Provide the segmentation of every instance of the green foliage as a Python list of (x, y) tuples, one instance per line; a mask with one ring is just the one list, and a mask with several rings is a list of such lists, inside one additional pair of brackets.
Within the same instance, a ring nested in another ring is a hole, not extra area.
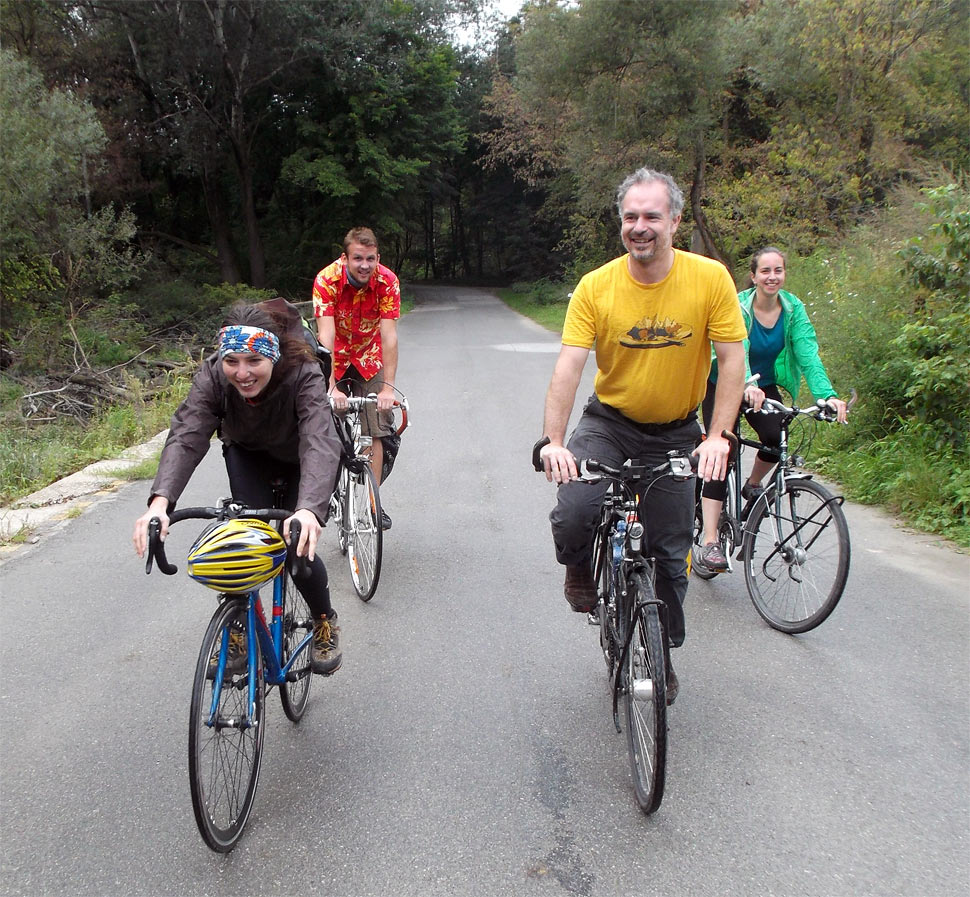
[(229, 296), (236, 291), (231, 287), (227, 292), (222, 288), (205, 287), (195, 280), (184, 278), (167, 279), (160, 277), (149, 277), (139, 283), (137, 288), (131, 291), (131, 297), (148, 332), (162, 337), (171, 335), (205, 333), (211, 332), (220, 320)]
[[(966, 50), (968, 0), (810, 0), (760, 0), (756, 3), (580, 1), (572, 4), (539, 4), (526, 10), (522, 31), (515, 37), (515, 75), (497, 79), (486, 106), (500, 123), (488, 136), (491, 161), (507, 163), (525, 182), (549, 189), (565, 179), (574, 188), (573, 207), (560, 216), (570, 221), (574, 243), (598, 249), (600, 262), (616, 241), (592, 242), (615, 185), (630, 171), (643, 164), (670, 171), (691, 196), (683, 230), (693, 229), (705, 253), (728, 259), (743, 257), (768, 241), (802, 255), (832, 244), (881, 204), (894, 185), (929, 159), (951, 165), (965, 164), (970, 152), (967, 137), (968, 64)], [(922, 119), (924, 90), (931, 100), (932, 119)]]
[(0, 124), (4, 132), (4, 152), (0, 157), (0, 283), (4, 304), (2, 338), (14, 347), (13, 358), (20, 371), (31, 371), (83, 366), (107, 367), (121, 363), (136, 353), (143, 334), (126, 303), (114, 292), (134, 280), (146, 259), (132, 244), (136, 230), (134, 216), (128, 208), (118, 213), (110, 206), (91, 208), (90, 179), (99, 167), (105, 136), (92, 107), (66, 91), (48, 90), (36, 70), (25, 60), (6, 50), (0, 50)]
[(930, 202), (923, 207), (935, 216), (929, 234), (915, 236), (899, 254), (904, 263), (904, 273), (917, 289), (911, 319), (904, 323), (891, 345), (898, 355), (891, 367), (897, 371), (903, 366), (901, 383), (907, 411), (935, 430), (939, 442), (958, 446), (966, 444), (970, 427), (970, 195), (965, 186), (951, 184), (927, 191)]
[(29, 62), (8, 49), (0, 49), (0, 126), (3, 132), (3, 152), (0, 157), (0, 254), (4, 258), (30, 256), (49, 247), (51, 231), (57, 232), (57, 215), (85, 192), (85, 182), (98, 164), (106, 139), (93, 107), (64, 90), (47, 90), (40, 75)]
[(894, 431), (876, 440), (859, 439), (854, 412), (850, 428), (825, 427), (816, 439), (815, 448), (825, 454), (812, 459), (813, 466), (840, 482), (847, 496), (862, 503), (882, 505), (923, 530), (940, 534), (965, 547), (970, 547), (970, 452), (948, 445), (941, 447), (935, 430), (915, 421), (899, 421)]

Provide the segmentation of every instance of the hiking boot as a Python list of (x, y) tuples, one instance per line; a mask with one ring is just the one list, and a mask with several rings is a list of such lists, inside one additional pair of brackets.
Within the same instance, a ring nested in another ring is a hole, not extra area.
[(728, 568), (728, 563), (723, 551), (722, 546), (716, 542), (711, 542), (703, 546), (700, 550), (698, 558), (703, 566), (714, 572), (725, 572)]
[[(247, 652), (247, 642), (245, 633), (241, 629), (231, 628), (229, 635), (229, 640), (224, 675), (229, 678), (246, 672), (248, 659)], [(210, 659), (207, 674), (207, 679), (213, 680), (217, 670), (221, 645), (216, 647)]]
[(666, 702), (667, 706), (672, 705), (676, 700), (679, 690), (679, 680), (671, 664), (668, 659), (666, 691)]
[(564, 585), (564, 594), (566, 599), (573, 611), (581, 613), (589, 613), (597, 606), (598, 598), (590, 570), (588, 566), (567, 566)]
[(381, 527), (383, 531), (391, 530), (392, 523), (391, 518), (383, 508), (381, 510)]
[(764, 487), (757, 485), (753, 485), (749, 482), (744, 482), (741, 493), (744, 500), (752, 502), (761, 497), (765, 491)]
[(342, 653), (339, 647), (339, 626), (336, 625), (337, 617), (335, 613), (331, 613), (330, 617), (321, 616), (314, 625), (313, 639), (310, 649), (310, 664), (312, 672), (324, 675), (329, 675), (335, 672), (340, 667), (342, 660)]

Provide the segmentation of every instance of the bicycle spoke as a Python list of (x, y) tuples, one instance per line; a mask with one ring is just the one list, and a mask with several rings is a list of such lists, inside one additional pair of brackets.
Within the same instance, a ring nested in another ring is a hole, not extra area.
[(841, 596), (848, 575), (849, 557), (848, 529), (838, 501), (823, 487), (811, 480), (797, 480), (788, 483), (784, 502), (786, 513), (778, 514), (775, 502), (770, 501), (761, 507), (752, 521), (745, 545), (745, 576), (751, 598), (760, 614), (772, 627), (788, 632), (803, 632), (818, 625), (831, 613)]

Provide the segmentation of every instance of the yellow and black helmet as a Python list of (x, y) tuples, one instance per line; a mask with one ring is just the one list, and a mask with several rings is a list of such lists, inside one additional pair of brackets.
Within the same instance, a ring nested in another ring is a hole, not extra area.
[(249, 518), (237, 518), (216, 523), (204, 530), (188, 552), (188, 574), (198, 582), (216, 591), (231, 593), (244, 593), (260, 587), (282, 572), (286, 556), (286, 546), (280, 534), (270, 525), (260, 520)]

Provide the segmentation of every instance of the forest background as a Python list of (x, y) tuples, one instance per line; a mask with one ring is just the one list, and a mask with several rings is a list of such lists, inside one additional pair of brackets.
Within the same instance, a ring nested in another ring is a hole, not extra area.
[(340, 253), (342, 236), (351, 225), (368, 224), (380, 235), (382, 259), (407, 282), (429, 279), (489, 285), (515, 307), (557, 329), (577, 277), (621, 252), (613, 195), (618, 181), (640, 165), (670, 171), (689, 197), (678, 245), (722, 260), (743, 287), (751, 251), (769, 242), (788, 251), (788, 287), (808, 304), (829, 373), (843, 396), (855, 387), (861, 396), (848, 427), (827, 427), (816, 436), (808, 463), (839, 481), (851, 499), (888, 506), (913, 524), (970, 546), (970, 190), (970, 0), (533, 0), (510, 19), (496, 18), (482, 0), (0, 0), (0, 506), (165, 427), (225, 307), (237, 298), (308, 298), (314, 274)]

